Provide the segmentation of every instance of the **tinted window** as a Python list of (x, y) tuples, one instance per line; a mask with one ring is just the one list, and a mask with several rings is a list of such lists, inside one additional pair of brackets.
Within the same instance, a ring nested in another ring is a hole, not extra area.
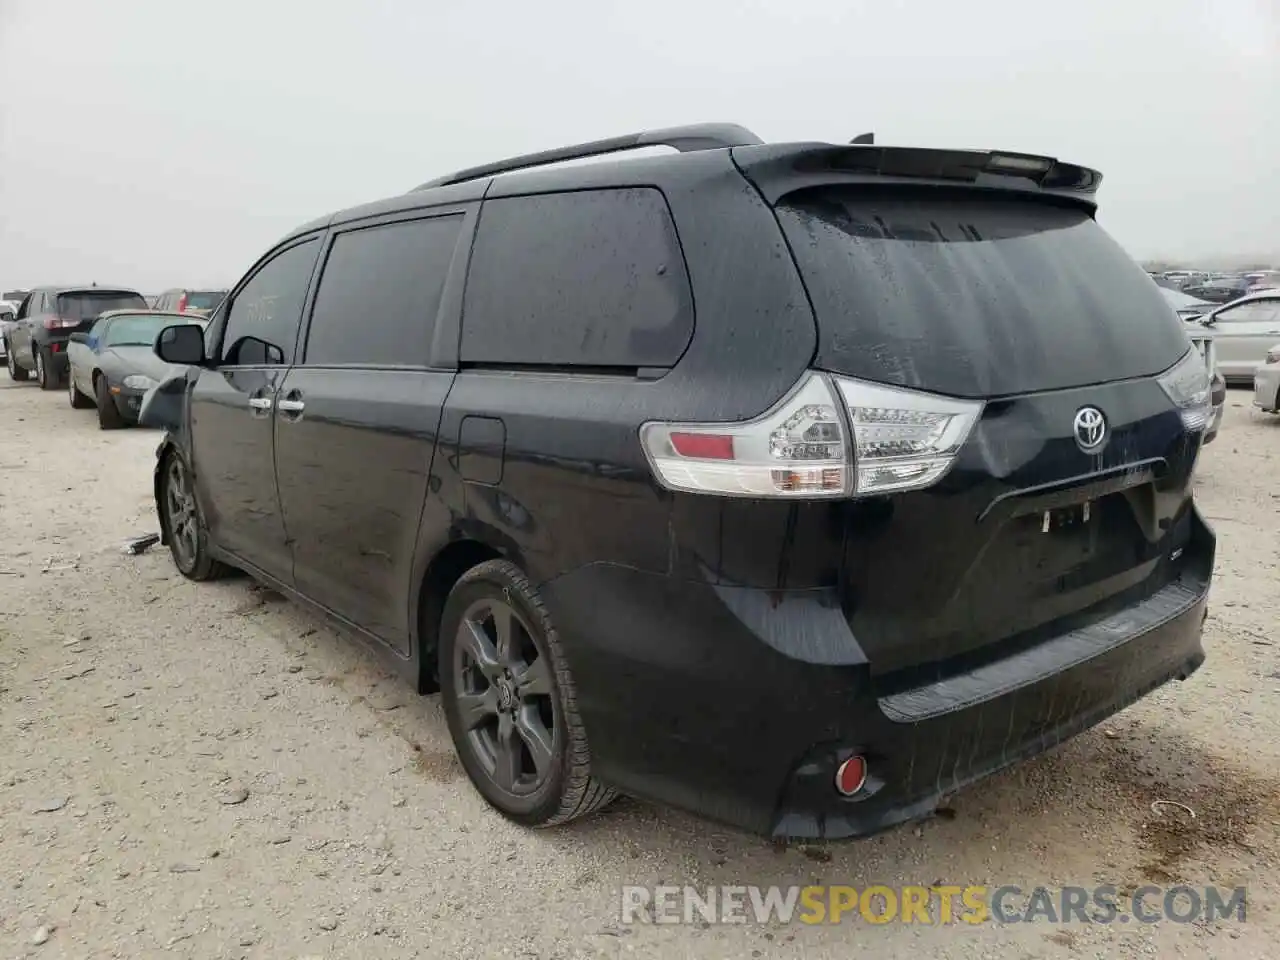
[(443, 287), (454, 253), (463, 217), (449, 216), (360, 229), (337, 235), (328, 255), (313, 309), (305, 353), (305, 364), (341, 364), (426, 366)]
[(222, 363), (230, 365), (291, 364), (304, 299), (318, 247), (314, 239), (284, 250), (266, 263), (239, 291), (230, 305), (222, 341)]
[(1144, 273), (1084, 210), (1024, 199), (825, 188), (785, 197), (778, 211), (817, 313), (820, 331), (818, 365), (856, 377), (961, 396), (996, 396), (1070, 387), (1157, 373), (1174, 364), (1187, 349), (1187, 337), (1178, 318)]
[(466, 287), (461, 358), (469, 362), (600, 367), (670, 366), (675, 363), (690, 340), (693, 324), (692, 298), (678, 240), (663, 197), (654, 189), (625, 189), (497, 199), (484, 202)]
[(145, 300), (139, 293), (118, 292), (80, 292), (58, 295), (56, 309), (57, 315), (65, 319), (90, 320), (107, 311), (123, 309), (146, 309)]

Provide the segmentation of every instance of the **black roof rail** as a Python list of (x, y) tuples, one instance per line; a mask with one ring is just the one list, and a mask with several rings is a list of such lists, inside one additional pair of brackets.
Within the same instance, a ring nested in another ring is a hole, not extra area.
[(666, 146), (685, 152), (763, 144), (762, 140), (748, 129), (732, 123), (703, 123), (646, 131), (527, 154), (469, 168), (424, 183), (413, 189), (420, 190), (456, 184), (508, 172), (566, 161), (655, 146)]

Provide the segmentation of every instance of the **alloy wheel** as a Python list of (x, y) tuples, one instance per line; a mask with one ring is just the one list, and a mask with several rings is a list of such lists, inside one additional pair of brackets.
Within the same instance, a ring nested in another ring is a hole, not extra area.
[(495, 785), (510, 796), (524, 798), (538, 791), (552, 774), (560, 718), (553, 693), (552, 669), (549, 657), (540, 650), (531, 628), (512, 606), (499, 599), (483, 599), (473, 604), (461, 618), (455, 645), (453, 670), (457, 715), (465, 734), (466, 746)]
[(175, 455), (170, 457), (166, 472), (165, 499), (165, 513), (170, 543), (180, 566), (189, 567), (195, 563), (198, 555), (198, 517), (194, 495), (185, 466), (180, 458)]
[(37, 381), (43, 386), (45, 382), (45, 371), (42, 353), (37, 349), (35, 352), (35, 370)]

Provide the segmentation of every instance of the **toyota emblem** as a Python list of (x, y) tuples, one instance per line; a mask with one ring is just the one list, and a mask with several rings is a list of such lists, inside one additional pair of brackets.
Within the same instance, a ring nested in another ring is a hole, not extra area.
[(1078, 446), (1085, 452), (1093, 452), (1101, 448), (1106, 439), (1107, 432), (1106, 420), (1102, 412), (1095, 407), (1087, 406), (1082, 408), (1076, 413), (1074, 421), (1074, 431)]

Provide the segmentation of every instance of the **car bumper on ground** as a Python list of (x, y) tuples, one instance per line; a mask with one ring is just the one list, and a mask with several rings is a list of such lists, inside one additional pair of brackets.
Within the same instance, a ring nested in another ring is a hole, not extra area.
[[(832, 590), (770, 591), (677, 579), (608, 564), (594, 564), (544, 583), (543, 592), (576, 678), (577, 704), (591, 745), (593, 770), (602, 780), (639, 797), (668, 803), (753, 832), (779, 837), (835, 839), (870, 833), (934, 812), (945, 795), (1022, 759), (1040, 753), (1105, 719), (1171, 679), (1189, 677), (1205, 659), (1200, 639), (1216, 540), (1193, 509), (1188, 547), (1161, 560), (1156, 574), (1166, 585), (1094, 622), (986, 660), (910, 679), (874, 675)], [(868, 782), (848, 798), (835, 790), (836, 768), (852, 754), (867, 758)]]

